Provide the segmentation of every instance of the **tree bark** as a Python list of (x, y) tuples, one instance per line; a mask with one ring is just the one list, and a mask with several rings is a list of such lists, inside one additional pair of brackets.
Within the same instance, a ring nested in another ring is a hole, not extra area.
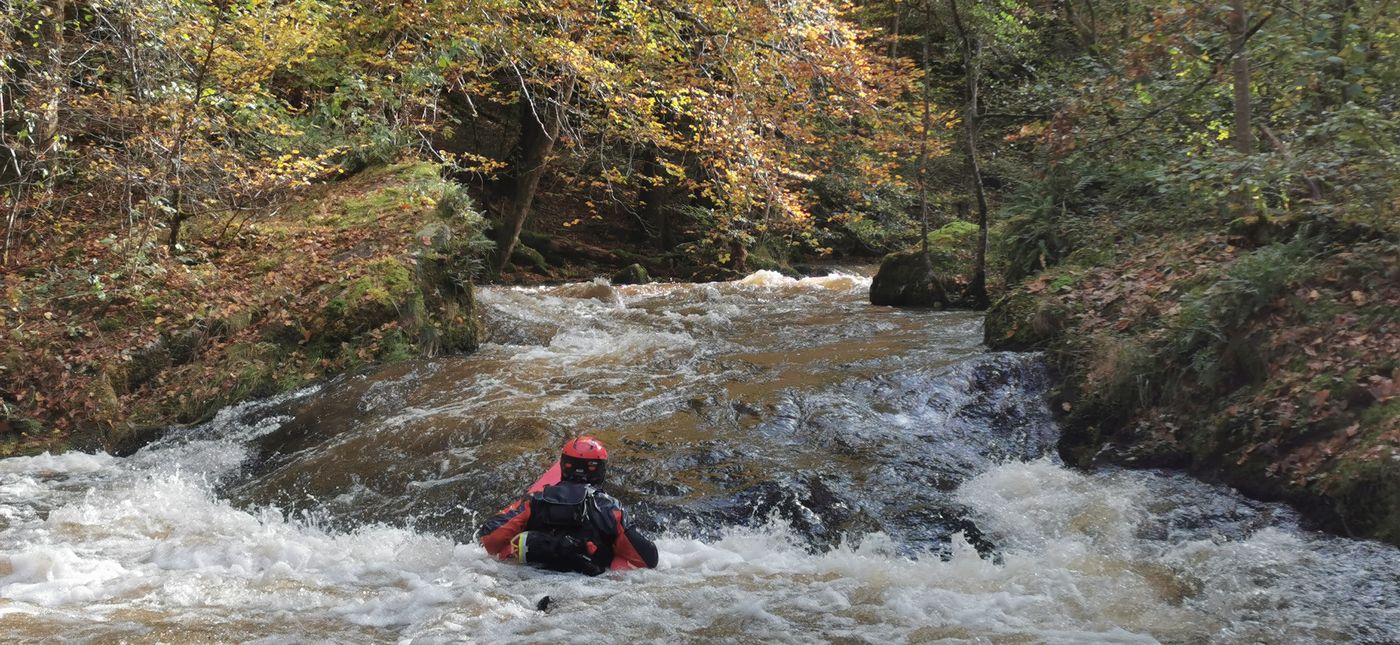
[(897, 0), (892, 3), (893, 9), (892, 25), (890, 31), (891, 35), (889, 49), (889, 58), (895, 61), (898, 57), (898, 46), (900, 37), (901, 17), (899, 2)]
[[(1089, 17), (1089, 45), (1091, 50), (1097, 51), (1099, 38), (1098, 35), (1098, 22), (1097, 11), (1093, 0), (1085, 0), (1085, 3)], [(1071, 2), (1074, 0), (1067, 0)]]
[(41, 32), (47, 60), (44, 67), (39, 128), (35, 139), (38, 145), (37, 156), (42, 168), (46, 171), (46, 184), (57, 170), (56, 164), (62, 143), (59, 130), (59, 107), (66, 82), (63, 62), (64, 28), (67, 0), (50, 0), (43, 8), (44, 23)]
[(647, 183), (639, 191), (644, 233), (648, 241), (653, 242), (659, 252), (669, 252), (676, 244), (671, 219), (666, 207), (670, 197), (670, 191), (662, 168), (658, 160), (659, 152), (653, 148), (649, 148), (642, 160), (643, 181)]
[[(25, 104), (34, 106), (38, 117), (35, 121), (31, 146), (0, 146), (0, 152), (6, 153), (0, 160), (0, 183), (14, 183), (6, 216), (3, 250), (0, 254), (0, 266), (9, 266), (12, 249), (19, 233), (22, 198), (20, 193), (35, 189), (43, 195), (41, 203), (53, 203), (53, 194), (63, 142), (60, 129), (60, 107), (68, 80), (64, 63), (65, 23), (68, 0), (48, 0), (39, 7), (42, 19), (37, 42), (27, 43), (37, 45), (43, 56), (43, 64), (36, 81), (30, 86), (35, 105), (26, 100)], [(23, 50), (24, 44), (13, 38), (14, 34), (7, 32), (2, 36), (11, 39), (12, 51), (8, 45), (5, 53)], [(4, 98), (0, 96), (0, 113), (5, 112)], [(16, 78), (7, 78), (6, 83), (15, 82)]]
[(1083, 29), (1077, 17), (1074, 7), (1073, 0), (1061, 0), (1059, 3), (1063, 11), (1063, 17), (1066, 23), (1070, 28), (1074, 35), (1078, 45), (1083, 46), (1086, 44)]
[[(1340, 5), (1335, 12), (1335, 20), (1330, 41), (1330, 48), (1332, 55), (1344, 58), (1343, 52), (1346, 45), (1347, 25), (1356, 18), (1356, 4), (1354, 0), (1341, 0)], [(1327, 63), (1326, 68), (1333, 79), (1340, 87), (1336, 97), (1337, 105), (1343, 105), (1349, 99), (1346, 87), (1347, 64), (1343, 61), (1338, 63)], [(1330, 94), (1324, 87), (1324, 100), (1319, 103), (1324, 106), (1332, 105)]]
[(222, 33), (229, 17), (229, 0), (218, 0), (215, 4), (217, 11), (203, 54), (192, 81), (193, 96), (186, 106), (174, 132), (167, 174), (167, 184), (171, 187), (168, 199), (169, 212), (168, 219), (170, 229), (167, 247), (171, 257), (176, 253), (180, 231), (184, 221), (191, 218), (193, 214), (184, 209), (184, 187), (185, 183), (184, 150), (191, 130), (199, 119), (202, 101)]
[(533, 202), (540, 180), (545, 172), (548, 160), (563, 125), (565, 108), (572, 96), (575, 80), (571, 78), (565, 82), (554, 101), (535, 101), (526, 96), (522, 99), (520, 144), (516, 177), (512, 198), (496, 234), (497, 253), (492, 267), (498, 275), (509, 261)]
[(988, 208), (985, 190), (981, 175), (977, 144), (981, 55), (982, 49), (980, 41), (968, 31), (962, 20), (957, 0), (948, 0), (955, 28), (960, 39), (964, 65), (965, 90), (968, 98), (963, 117), (966, 142), (966, 157), (971, 186), (976, 200), (979, 231), (974, 260), (973, 276), (966, 290), (967, 297), (975, 307), (985, 307), (989, 300), (986, 290), (986, 255), (988, 240)]
[(929, 244), (929, 213), (926, 178), (928, 161), (928, 142), (931, 114), (930, 87), (930, 61), (928, 40), (926, 36), (922, 42), (921, 61), (924, 74), (922, 81), (922, 109), (916, 182), (918, 188), (920, 212), (921, 247), (924, 267), (927, 273), (932, 274), (932, 265)]
[[(1250, 68), (1246, 47), (1248, 16), (1244, 0), (1232, 0), (1232, 31), (1235, 36), (1235, 48), (1237, 52), (1232, 61), (1232, 66), (1234, 85), (1234, 130), (1233, 135), (1236, 151), (1246, 157), (1253, 153), (1253, 142), (1251, 122)], [(1253, 198), (1250, 190), (1244, 185), (1237, 189), (1238, 208), (1241, 216), (1249, 216), (1253, 214)], [(1248, 171), (1242, 169), (1238, 180), (1242, 185)]]

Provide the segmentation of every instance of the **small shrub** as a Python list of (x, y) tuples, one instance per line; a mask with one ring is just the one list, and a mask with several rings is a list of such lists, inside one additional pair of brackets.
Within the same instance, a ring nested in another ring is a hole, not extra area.
[(1131, 410), (1153, 402), (1156, 390), (1153, 380), (1158, 371), (1157, 362), (1150, 349), (1137, 340), (1110, 334), (1097, 336), (1091, 341), (1093, 362), (1089, 365), (1085, 379), (1087, 388), (1106, 406), (1113, 411)]
[(1263, 247), (1238, 259), (1210, 286), (1187, 295), (1160, 351), (1160, 356), (1168, 364), (1179, 366), (1182, 375), (1210, 388), (1219, 385), (1232, 371), (1228, 357), (1242, 352), (1230, 352), (1231, 344), (1241, 343), (1238, 334), (1246, 322), (1315, 270), (1314, 256), (1316, 251), (1311, 240), (1301, 238), (1285, 244), (1275, 244)]
[(1008, 283), (1018, 281), (1057, 264), (1067, 256), (1072, 248), (1066, 229), (1066, 221), (1071, 215), (1062, 190), (1052, 182), (1024, 183), (1011, 194), (1002, 210), (1000, 233), (996, 250), (1004, 263)]

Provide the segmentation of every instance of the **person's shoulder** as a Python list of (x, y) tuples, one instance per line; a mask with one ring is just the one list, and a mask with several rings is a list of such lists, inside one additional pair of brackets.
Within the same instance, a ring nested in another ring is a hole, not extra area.
[(592, 487), (574, 482), (562, 482), (545, 487), (531, 496), (532, 500), (554, 504), (572, 505), (581, 503), (592, 493)]
[(601, 490), (595, 488), (592, 493), (596, 502), (600, 508), (612, 508), (621, 509), (621, 506), (617, 499)]

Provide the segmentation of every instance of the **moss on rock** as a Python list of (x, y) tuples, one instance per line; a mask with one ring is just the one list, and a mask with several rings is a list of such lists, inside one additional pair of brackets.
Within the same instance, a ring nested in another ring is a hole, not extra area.
[(410, 270), (399, 258), (379, 258), (365, 265), (363, 274), (348, 281), (327, 286), (335, 294), (323, 309), (319, 335), (331, 341), (346, 340), (412, 313), (419, 292)]
[(610, 282), (615, 285), (642, 284), (646, 284), (653, 281), (645, 267), (634, 263), (624, 268), (613, 275)]
[(1054, 299), (1023, 290), (1017, 290), (1006, 294), (994, 302), (987, 311), (984, 326), (984, 341), (990, 348), (999, 350), (1020, 351), (1046, 348), (1066, 324), (1066, 313), (1063, 306)]
[(1185, 467), (1260, 498), (1290, 501), (1319, 524), (1342, 533), (1400, 543), (1400, 360), (1400, 330), (1393, 314), (1400, 301), (1400, 283), (1379, 276), (1400, 275), (1400, 245), (1382, 239), (1338, 244), (1330, 236), (1300, 237), (1242, 250), (1223, 237), (1201, 237), (1134, 250), (1107, 264), (1056, 267), (1024, 283), (991, 306), (985, 323), (986, 343), (995, 349), (1042, 349), (1061, 377), (1051, 401), (1062, 422), (1060, 452), (1069, 463), (1085, 466), (1105, 461), (1148, 467)]
[[(250, 221), (235, 244), (219, 248), (220, 260), (182, 269), (172, 276), (168, 268), (156, 262), (131, 278), (159, 277), (159, 288), (140, 284), (141, 299), (92, 307), (106, 315), (85, 320), (79, 311), (64, 319), (75, 328), (100, 328), (100, 320), (120, 320), (130, 333), (93, 338), (84, 351), (92, 368), (68, 374), (66, 385), (53, 375), (25, 386), (46, 396), (22, 400), (23, 414), (46, 425), (41, 438), (14, 439), (14, 451), (29, 452), (73, 444), (82, 448), (131, 452), (173, 425), (206, 421), (221, 408), (248, 398), (268, 396), (352, 369), (428, 355), (473, 351), (481, 342), (472, 282), (490, 245), (482, 236), (483, 220), (461, 187), (442, 179), (438, 165), (409, 163), (368, 169), (347, 178), (311, 187), (267, 217)], [(0, 370), (43, 376), (24, 362), (36, 349), (30, 346), (3, 352)]]
[(870, 289), (870, 303), (877, 305), (887, 305), (901, 307), (927, 307), (942, 308), (951, 303), (944, 281), (936, 275), (925, 261), (922, 253), (917, 250), (887, 254), (872, 281)]
[(516, 244), (512, 251), (510, 261), (515, 267), (523, 268), (544, 276), (550, 276), (551, 272), (548, 263), (543, 255), (537, 250), (521, 242)]

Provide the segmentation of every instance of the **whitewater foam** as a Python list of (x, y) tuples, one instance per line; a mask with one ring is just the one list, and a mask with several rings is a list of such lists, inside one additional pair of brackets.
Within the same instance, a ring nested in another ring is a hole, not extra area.
[[(79, 494), (59, 486), (38, 493), (57, 506), (47, 519), (0, 531), (4, 543), (31, 545), (0, 558), (0, 626), (22, 629), (55, 608), (98, 622), (115, 610), (171, 614), (193, 624), (217, 623), (233, 613), (242, 617), (241, 639), (277, 635), (284, 612), (293, 611), (341, 625), (314, 637), (357, 640), (373, 638), (359, 628), (387, 629), (403, 638), (435, 642), (470, 640), (744, 638), (773, 642), (809, 642), (813, 639), (914, 640), (941, 638), (1031, 639), (1041, 642), (1144, 642), (1211, 638), (1229, 642), (1356, 634), (1355, 626), (1396, 636), (1400, 622), (1394, 600), (1382, 607), (1337, 607), (1347, 584), (1360, 584), (1359, 569), (1383, 577), (1400, 571), (1393, 551), (1347, 542), (1349, 562), (1342, 571), (1317, 540), (1286, 526), (1268, 528), (1236, 541), (1160, 542), (1135, 538), (1144, 505), (1155, 503), (1153, 489), (1167, 480), (1086, 476), (1043, 461), (1001, 465), (967, 483), (958, 494), (1003, 546), (998, 562), (983, 557), (959, 536), (948, 556), (901, 557), (895, 544), (879, 533), (862, 536), (824, 553), (812, 553), (800, 536), (781, 524), (727, 529), (713, 542), (672, 535), (658, 540), (663, 562), (657, 570), (609, 574), (597, 579), (551, 574), (491, 561), (478, 546), (392, 527), (372, 526), (341, 533), (269, 508), (249, 513), (214, 497), (206, 479), (174, 470), (125, 478), (116, 472), (95, 491)], [(96, 460), (72, 457), (43, 466), (53, 482), (60, 481), (64, 464), (78, 475)], [(556, 597), (555, 608), (543, 615), (530, 609), (541, 595)]]
[[(870, 309), (862, 297), (869, 279), (844, 275), (797, 279), (760, 271), (736, 283), (481, 290), (491, 318), (508, 333), (470, 358), (440, 358), (367, 385), (353, 377), (330, 387), (348, 411), (323, 428), (324, 442), (305, 449), (294, 434), (273, 469), (248, 476), (269, 437), (288, 423), (279, 405), (305, 393), (229, 408), (203, 427), (176, 431), (130, 458), (75, 453), (0, 460), (0, 626), (10, 640), (332, 642), (746, 641), (763, 642), (1293, 642), (1400, 640), (1400, 556), (1394, 548), (1305, 532), (1287, 510), (1169, 473), (1070, 470), (1050, 459), (1015, 461), (1053, 452), (1053, 424), (1035, 411), (1045, 376), (1026, 356), (961, 359), (979, 351), (980, 325), (974, 315)], [(537, 444), (572, 426), (614, 429), (625, 447), (661, 461), (634, 464), (632, 494), (653, 494), (657, 508), (685, 499), (635, 485), (647, 472), (677, 468), (676, 490), (694, 473), (740, 480), (739, 512), (787, 519), (741, 527), (684, 515), (657, 541), (662, 563), (656, 570), (609, 573), (597, 578), (543, 572), (496, 561), (468, 539), (474, 512), (497, 507), (461, 490), (489, 494), (506, 483), (479, 484), (483, 473), (538, 473)], [(860, 530), (813, 539), (813, 527), (862, 526), (860, 514), (913, 510), (914, 524), (941, 512), (965, 513), (986, 542), (956, 534), (945, 548), (928, 537)], [(799, 448), (835, 446), (865, 470), (847, 480), (793, 470)], [(911, 510), (924, 494), (953, 496), (957, 504)], [(224, 490), (249, 481), (273, 492), (242, 496)], [(364, 508), (377, 506), (393, 525), (364, 521)], [(305, 498), (315, 502), (294, 512), (269, 503)], [(980, 376), (1016, 382), (1016, 387), (987, 387)], [(672, 419), (691, 426), (673, 436), (662, 431)], [(555, 600), (548, 613), (533, 609), (545, 594)], [(829, 355), (868, 342), (871, 352)], [(764, 482), (762, 468), (785, 471)], [(411, 528), (420, 521), (442, 533)]]

